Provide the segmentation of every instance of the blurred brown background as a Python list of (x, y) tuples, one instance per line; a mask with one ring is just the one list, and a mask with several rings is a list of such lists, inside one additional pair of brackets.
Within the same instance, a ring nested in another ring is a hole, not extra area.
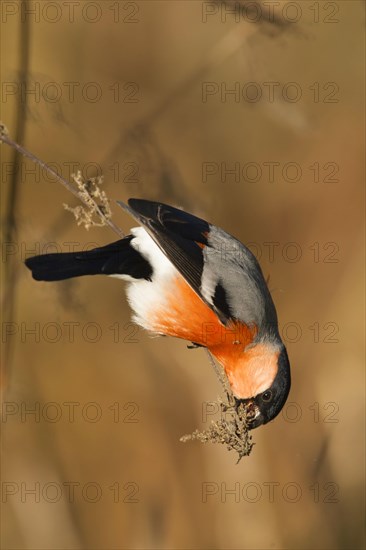
[[(221, 226), (249, 245), (259, 258), (272, 291), (292, 366), (293, 386), (285, 411), (272, 423), (255, 431), (253, 454), (236, 465), (235, 456), (219, 446), (178, 442), (181, 435), (206, 426), (213, 416), (207, 402), (215, 400), (221, 389), (203, 350), (188, 350), (184, 342), (166, 338), (154, 339), (132, 325), (121, 281), (97, 276), (48, 285), (34, 282), (22, 262), (30, 254), (106, 243), (118, 238), (107, 228), (86, 230), (77, 226), (62, 204), (76, 205), (74, 198), (32, 163), (18, 159), (17, 174), (13, 176), (14, 151), (2, 144), (3, 272), (2, 335), (4, 384), (2, 409), (2, 545), (3, 549), (221, 548), (359, 549), (363, 547), (364, 355), (363, 172), (364, 88), (363, 72), (364, 5), (357, 1), (274, 3), (167, 1), (107, 2), (2, 2), (2, 117), (12, 135), (43, 160), (54, 164), (66, 178), (79, 167), (87, 177), (103, 172), (109, 198), (145, 197), (179, 205)], [(115, 207), (114, 221), (127, 232), (132, 222)], [(224, 170), (238, 169), (236, 176)]]

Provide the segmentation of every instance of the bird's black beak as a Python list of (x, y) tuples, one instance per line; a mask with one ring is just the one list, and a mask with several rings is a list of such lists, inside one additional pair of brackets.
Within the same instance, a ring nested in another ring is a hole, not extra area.
[(253, 399), (236, 399), (238, 406), (241, 402), (244, 406), (246, 411), (246, 415), (248, 423), (249, 430), (254, 429), (264, 424), (265, 420), (258, 406)]

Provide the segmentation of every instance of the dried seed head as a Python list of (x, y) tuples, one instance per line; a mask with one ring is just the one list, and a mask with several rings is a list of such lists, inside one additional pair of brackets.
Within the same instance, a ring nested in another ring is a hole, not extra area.
[(228, 402), (223, 402), (220, 398), (218, 401), (220, 408), (222, 418), (217, 421), (212, 421), (208, 429), (203, 431), (196, 430), (191, 434), (183, 436), (180, 441), (185, 442), (192, 440), (197, 440), (203, 443), (220, 443), (226, 445), (227, 449), (236, 451), (238, 454), (238, 464), (243, 456), (249, 456), (254, 445), (252, 441), (252, 437), (249, 433), (248, 426), (247, 412), (245, 406), (241, 403), (237, 406), (233, 405), (232, 396), (228, 394)]
[(107, 220), (111, 218), (112, 214), (106, 193), (99, 188), (103, 182), (102, 176), (91, 178), (85, 181), (80, 171), (75, 174), (72, 174), (72, 178), (76, 184), (80, 197), (84, 203), (85, 206), (70, 207), (64, 204), (65, 209), (73, 213), (78, 225), (82, 225), (87, 229), (93, 226), (101, 227), (107, 224)]

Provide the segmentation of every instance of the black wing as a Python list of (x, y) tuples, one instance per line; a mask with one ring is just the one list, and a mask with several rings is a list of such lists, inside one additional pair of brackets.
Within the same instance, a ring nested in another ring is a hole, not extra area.
[(171, 206), (156, 202), (139, 199), (130, 199), (127, 205), (118, 200), (118, 204), (138, 221), (148, 232), (162, 251), (181, 274), (191, 287), (207, 305), (217, 313), (221, 321), (226, 323), (229, 317), (226, 305), (219, 307), (219, 303), (209, 304), (201, 292), (201, 286), (204, 263), (203, 251), (204, 247), (208, 247), (207, 237), (211, 226), (205, 221), (193, 215)]

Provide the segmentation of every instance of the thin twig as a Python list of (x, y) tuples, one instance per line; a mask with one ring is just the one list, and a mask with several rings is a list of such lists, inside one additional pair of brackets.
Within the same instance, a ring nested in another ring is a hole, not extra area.
[[(90, 202), (86, 201), (77, 189), (69, 182), (57, 173), (56, 171), (35, 155), (22, 146), (17, 143), (9, 137), (6, 127), (1, 121), (0, 123), (0, 141), (12, 147), (19, 153), (25, 157), (28, 158), (45, 170), (56, 179), (70, 192), (82, 202), (86, 207), (90, 208)], [(93, 199), (90, 198), (96, 213), (98, 214), (105, 224), (109, 226), (118, 236), (122, 238), (125, 236), (122, 230), (108, 218), (107, 218), (103, 212)]]
[(209, 350), (205, 348), (208, 358), (216, 374), (218, 379), (221, 384), (224, 391), (229, 396), (233, 398), (233, 395), (226, 376), (224, 374), (222, 368), (218, 366)]

